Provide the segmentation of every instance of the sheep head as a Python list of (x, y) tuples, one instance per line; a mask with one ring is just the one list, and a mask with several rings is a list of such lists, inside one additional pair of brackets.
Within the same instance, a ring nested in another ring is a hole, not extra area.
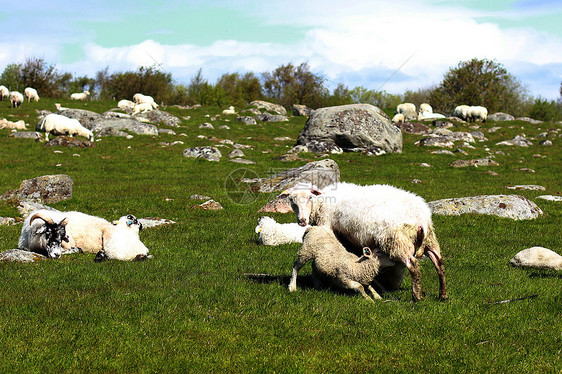
[(316, 197), (320, 196), (323, 193), (316, 186), (310, 183), (300, 183), (283, 192), (280, 196), (287, 197), (293, 210), (296, 214), (298, 224), (303, 227), (308, 225), (312, 214), (314, 201)]
[(66, 226), (68, 222), (68, 218), (66, 217), (59, 222), (55, 222), (53, 218), (41, 213), (35, 213), (30, 219), (30, 225), (37, 219), (43, 220), (44, 222), (36, 232), (45, 238), (45, 250), (47, 254), (47, 257), (57, 259), (61, 257), (62, 251), (62, 241), (68, 242), (69, 239), (66, 233)]

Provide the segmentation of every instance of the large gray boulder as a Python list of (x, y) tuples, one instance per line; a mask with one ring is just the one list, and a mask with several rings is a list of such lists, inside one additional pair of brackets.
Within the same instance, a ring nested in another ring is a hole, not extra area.
[(73, 179), (66, 174), (59, 174), (57, 175), (46, 175), (22, 181), (22, 182), (18, 190), (10, 190), (3, 194), (1, 199), (7, 199), (28, 200), (40, 202), (44, 204), (50, 204), (65, 200), (72, 199)]
[(304, 128), (297, 139), (297, 145), (305, 145), (311, 141), (328, 142), (335, 144), (345, 150), (354, 150), (371, 146), (376, 146), (388, 153), (402, 151), (402, 134), (399, 128), (395, 126), (384, 112), (375, 106), (368, 104), (354, 104), (340, 106), (321, 108), (314, 111), (309, 117)]
[(11, 249), (0, 253), (0, 262), (8, 262), (31, 263), (37, 261), (35, 260), (40, 260), (47, 259), (47, 257), (37, 253), (32, 252), (19, 249)]
[(273, 112), (281, 115), (285, 115), (287, 114), (286, 109), (282, 106), (278, 104), (270, 103), (265, 101), (259, 100), (255, 100), (250, 103), (249, 106), (255, 106), (260, 109), (264, 109), (267, 111)]
[(534, 268), (541, 269), (547, 269), (562, 270), (562, 256), (552, 250), (542, 247), (531, 247), (519, 252), (512, 258), (510, 262), (513, 266)]
[(172, 115), (166, 112), (158, 110), (149, 111), (135, 115), (134, 117), (143, 118), (151, 122), (152, 123), (164, 125), (174, 127), (178, 127), (181, 122), (179, 118)]
[(252, 190), (264, 193), (279, 192), (302, 182), (309, 182), (320, 188), (324, 188), (326, 186), (340, 181), (340, 172), (339, 167), (335, 161), (330, 159), (323, 160), (308, 163), (303, 166), (296, 168), (285, 170), (270, 177), (253, 186)]
[(478, 214), (492, 215), (517, 220), (534, 219), (543, 214), (542, 210), (534, 203), (523, 196), (517, 195), (486, 195), (481, 196), (445, 199), (434, 201), (428, 203), (434, 214), (445, 215)]
[(91, 130), (96, 134), (102, 133), (106, 133), (107, 129), (126, 131), (141, 135), (158, 135), (158, 130), (156, 126), (151, 124), (143, 123), (137, 121), (132, 119), (121, 118), (106, 119), (102, 118), (96, 121), (92, 126)]
[(515, 120), (514, 116), (512, 116), (512, 115), (500, 112), (498, 112), (493, 114), (492, 114), (487, 117), (487, 120), (494, 121), (511, 121)]

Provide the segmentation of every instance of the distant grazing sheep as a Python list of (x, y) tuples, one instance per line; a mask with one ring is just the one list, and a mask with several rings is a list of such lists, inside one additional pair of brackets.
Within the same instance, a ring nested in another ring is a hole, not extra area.
[(29, 87), (25, 88), (24, 93), (25, 96), (28, 100), (29, 103), (32, 99), (33, 100), (36, 102), (40, 101), (39, 100), (39, 96), (37, 92), (34, 88)]
[(0, 100), (2, 100), (3, 101), (6, 97), (6, 99), (9, 98), (10, 92), (7, 87), (3, 86), (5, 85), (0, 85)]
[(20, 107), (24, 100), (24, 99), (23, 95), (19, 92), (15, 91), (11, 91), (13, 92), (10, 92), (10, 100), (12, 108), (15, 108)]
[(401, 189), (387, 185), (375, 185), (363, 186), (347, 183), (335, 183), (320, 190), (309, 183), (300, 183), (281, 194), (286, 194), (301, 226), (309, 225), (328, 226), (341, 238), (358, 248), (366, 247), (379, 248), (400, 266), (407, 268), (410, 272), (412, 279), (412, 296), (415, 301), (422, 299), (420, 266), (417, 260), (425, 254), (432, 260), (439, 277), (439, 295), (442, 300), (447, 299), (444, 263), (440, 253), (440, 247), (435, 234), (431, 217), (431, 209), (421, 197)]
[(460, 118), (466, 121), (468, 117), (468, 112), (470, 107), (467, 105), (459, 105), (454, 109), (453, 116), (456, 117)]
[(81, 93), (73, 93), (70, 95), (70, 99), (75, 100), (81, 100), (83, 101), (87, 99), (87, 98), (90, 94), (90, 92), (85, 90)]
[(86, 137), (90, 141), (94, 142), (94, 135), (90, 130), (81, 125), (78, 120), (69, 118), (58, 114), (48, 114), (37, 125), (36, 130), (45, 131), (45, 140), (48, 140), (49, 133), (57, 135), (67, 135), (74, 136), (74, 135)]
[(297, 254), (297, 258), (294, 263), (288, 291), (297, 291), (296, 283), (298, 271), (309, 261), (313, 261), (312, 265), (314, 282), (318, 288), (321, 284), (321, 280), (326, 281), (333, 285), (342, 289), (354, 290), (362, 295), (366, 300), (374, 301), (366, 293), (364, 287), (366, 287), (375, 299), (381, 299), (380, 295), (370, 286), (382, 267), (395, 265), (387, 255), (381, 254), (374, 255), (372, 250), (367, 247), (363, 248), (363, 255), (359, 257), (349, 252), (345, 248), (338, 240), (330, 228), (326, 226), (312, 226), (305, 233), (303, 244)]
[(416, 106), (412, 103), (402, 103), (397, 106), (396, 111), (397, 114), (403, 114), (404, 116), (405, 121), (413, 120), (417, 118)]
[(139, 232), (142, 228), (142, 224), (137, 219), (134, 215), (128, 215), (120, 218), (118, 222), (109, 229), (104, 237), (104, 241), (103, 250), (97, 253), (95, 261), (98, 262), (108, 259), (112, 259), (125, 261), (138, 260), (142, 260), (150, 258), (148, 248), (140, 241)]
[(259, 242), (264, 245), (273, 246), (291, 243), (302, 243), (304, 234), (307, 227), (302, 227), (296, 223), (278, 223), (272, 217), (263, 216), (258, 220), (258, 224), (255, 229), (255, 231), (259, 236)]
[(149, 111), (151, 111), (156, 108), (153, 107), (153, 103), (139, 103), (141, 104), (136, 104), (133, 108), (132, 115), (138, 114), (139, 113), (143, 113)]
[(478, 120), (481, 120), (482, 122), (486, 122), (488, 111), (485, 107), (481, 106), (471, 106), (468, 111), (467, 118), (466, 120), (469, 122), (474, 122)]
[(18, 244), (18, 248), (24, 250), (42, 254), (50, 258), (59, 259), (62, 254), (62, 243), (68, 241), (65, 227), (68, 221), (60, 212), (47, 210), (35, 210), (24, 220)]

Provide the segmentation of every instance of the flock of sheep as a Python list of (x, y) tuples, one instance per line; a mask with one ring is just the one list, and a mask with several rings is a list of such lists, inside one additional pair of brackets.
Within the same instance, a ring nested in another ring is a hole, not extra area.
[[(412, 278), (412, 298), (416, 301), (422, 299), (420, 266), (417, 260), (424, 255), (430, 258), (439, 276), (439, 297), (443, 300), (447, 299), (444, 263), (433, 227), (430, 208), (421, 197), (401, 189), (386, 185), (361, 186), (349, 183), (336, 183), (321, 190), (309, 183), (300, 183), (279, 195), (288, 198), (298, 223), (280, 224), (270, 217), (261, 217), (256, 228), (261, 244), (274, 245), (295, 242), (303, 242), (294, 263), (289, 288), (291, 292), (296, 290), (298, 270), (311, 260), (315, 285), (326, 282), (340, 288), (354, 290), (370, 301), (382, 298), (372, 287), (373, 282), (383, 289), (400, 287), (407, 268)], [(31, 213), (24, 222), (19, 241), (19, 249), (41, 253), (50, 258), (60, 258), (62, 254), (77, 251), (96, 254), (95, 261), (107, 259), (136, 260), (149, 258), (148, 250), (138, 237), (142, 226), (134, 216), (127, 215), (112, 223), (104, 219), (79, 212), (64, 212), (42, 209)], [(83, 136), (93, 141), (95, 135), (77, 121), (58, 114), (48, 114), (36, 126), (47, 134), (66, 134)], [(132, 100), (120, 100), (117, 107), (135, 114), (159, 108), (152, 97), (137, 93)], [(486, 119), (487, 111), (481, 107), (458, 106), (454, 114), (464, 119)], [(405, 103), (398, 106), (394, 122), (416, 119), (416, 109), (413, 104)], [(445, 117), (433, 112), (429, 104), (421, 104), (417, 119)], [(39, 100), (36, 89), (26, 88), (25, 95), (28, 101)], [(90, 93), (86, 91), (79, 94), (71, 94), (72, 99), (85, 100)], [(223, 110), (223, 114), (235, 114), (234, 107)], [(9, 96), (13, 104), (19, 93), (11, 92)], [(3, 98), (5, 87), (0, 86)]]
[[(419, 110), (417, 113), (415, 104), (411, 103), (402, 103), (397, 106), (395, 115), (392, 119), (393, 123), (398, 123), (413, 120), (439, 119), (447, 117), (445, 115), (438, 113), (434, 113), (432, 108), (429, 104), (425, 103), (420, 104)], [(457, 117), (469, 122), (481, 121), (485, 122), (489, 113), (486, 108), (482, 106), (477, 106), (459, 105), (453, 111), (452, 116)]]

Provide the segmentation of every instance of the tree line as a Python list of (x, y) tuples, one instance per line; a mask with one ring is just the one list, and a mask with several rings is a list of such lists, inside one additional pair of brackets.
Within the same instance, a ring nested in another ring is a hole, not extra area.
[[(273, 70), (257, 74), (253, 72), (242, 73), (225, 73), (213, 84), (204, 77), (201, 68), (188, 84), (177, 83), (170, 73), (162, 71), (155, 66), (139, 68), (135, 71), (109, 73), (109, 66), (99, 71), (93, 77), (75, 76), (67, 72), (59, 72), (56, 67), (39, 58), (29, 58), (23, 63), (13, 63), (6, 66), (0, 77), (0, 83), (12, 90), (22, 91), (27, 86), (37, 89), (41, 96), (57, 98), (67, 97), (70, 93), (88, 90), (94, 99), (107, 100), (129, 99), (138, 92), (153, 96), (157, 102), (166, 104), (191, 105), (197, 104), (223, 107), (231, 105), (243, 107), (253, 100), (264, 100), (278, 103), (289, 109), (295, 104), (301, 104), (312, 108), (359, 103), (368, 103), (383, 108), (395, 108), (400, 102), (412, 102), (417, 106), (424, 102), (430, 103), (436, 112), (451, 113), (460, 104), (485, 106), (490, 113), (502, 111), (517, 116), (526, 116), (545, 121), (562, 120), (562, 99), (557, 101), (531, 97), (526, 87), (497, 62), (485, 59), (474, 59), (460, 62), (445, 73), (442, 81), (436, 86), (407, 91), (403, 94), (392, 94), (382, 90), (372, 90), (361, 86), (350, 88), (340, 83), (331, 91), (326, 86), (326, 79), (321, 75), (311, 71), (307, 62), (299, 65), (285, 64)], [(562, 97), (562, 81), (559, 91)]]

